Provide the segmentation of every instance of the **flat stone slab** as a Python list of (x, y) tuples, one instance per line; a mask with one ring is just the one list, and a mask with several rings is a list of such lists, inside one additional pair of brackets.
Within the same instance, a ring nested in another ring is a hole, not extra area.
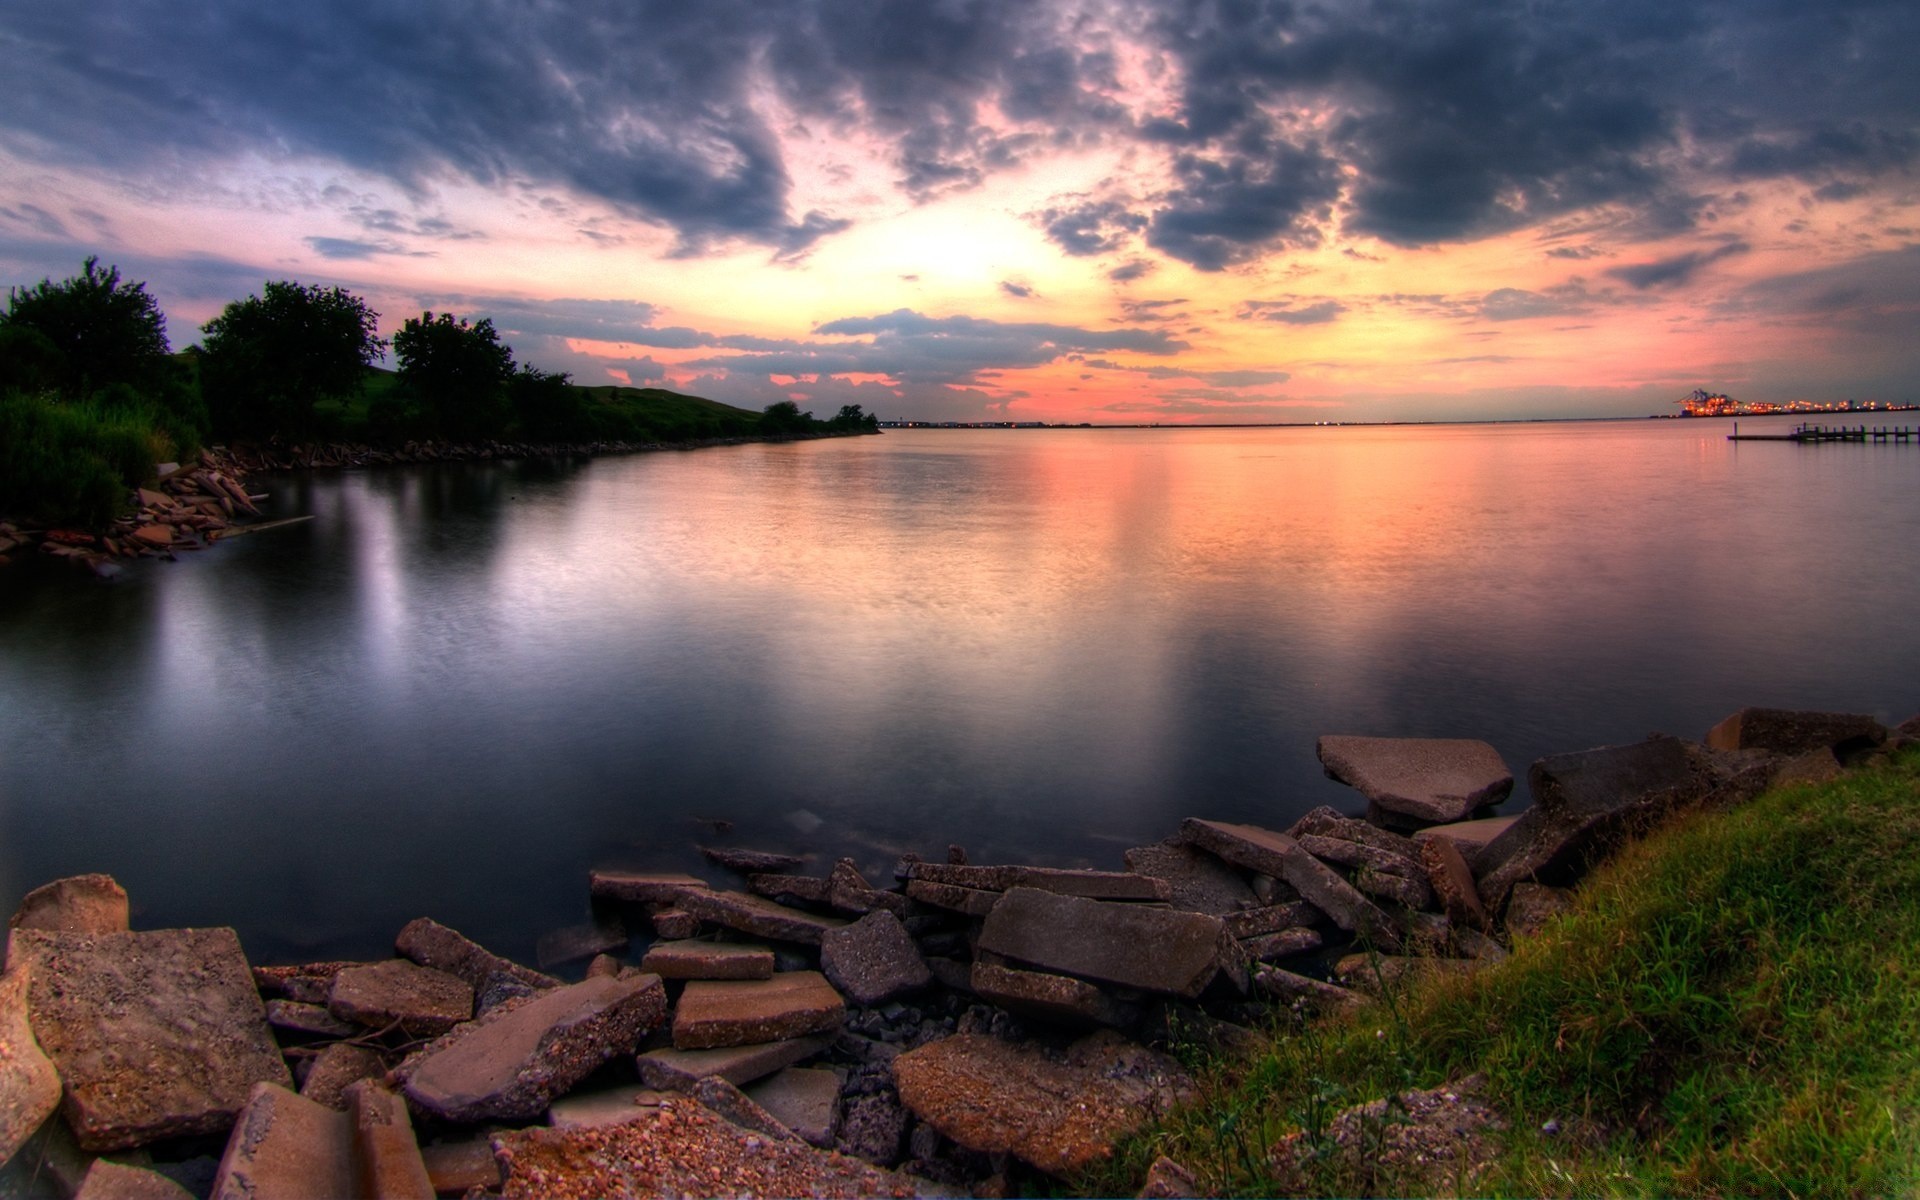
[(1054, 1021), (1127, 1027), (1139, 1016), (1137, 1008), (1112, 998), (1094, 984), (1067, 976), (1011, 968), (991, 963), (975, 961), (970, 969), (969, 988), (978, 996), (1009, 1010)]
[(477, 1188), (487, 1192), (497, 1192), (502, 1183), (502, 1173), (489, 1139), (479, 1138), (473, 1140), (432, 1144), (421, 1147), (422, 1159), (437, 1195), (463, 1196)]
[(747, 893), (713, 891), (707, 892), (687, 891), (678, 900), (683, 909), (706, 921), (760, 937), (817, 946), (826, 930), (842, 927), (846, 921), (802, 912)]
[(785, 898), (823, 905), (828, 903), (831, 885), (827, 878), (792, 874), (757, 873), (749, 876), (749, 886), (754, 893), (777, 901)]
[(819, 971), (782, 972), (765, 981), (695, 981), (688, 983), (675, 1011), (672, 1028), (674, 1048), (682, 1050), (706, 1049), (777, 1041), (834, 1030), (840, 1027), (846, 1010), (843, 998)]
[(1176, 1063), (1106, 1030), (1076, 1043), (1057, 1059), (1031, 1045), (1018, 1045), (983, 1035), (956, 1035), (926, 1045), (895, 1058), (891, 1067), (903, 1106), (963, 1147), (983, 1153), (1010, 1153), (1041, 1170), (1057, 1175), (1077, 1170), (1109, 1154), (1116, 1139), (1150, 1121), (1192, 1090), (1191, 1080)]
[(538, 991), (561, 986), (561, 980), (513, 962), (489, 951), (452, 929), (427, 918), (418, 918), (404, 927), (396, 939), (396, 950), (402, 956), (420, 965), (448, 973), (464, 981), (477, 993), (483, 991), (495, 977), (503, 977)]
[(775, 955), (767, 946), (739, 943), (722, 943), (699, 940), (655, 942), (642, 959), (641, 969), (659, 975), (664, 979), (704, 980), (762, 980), (771, 978), (774, 973)]
[(1222, 920), (1228, 934), (1237, 939), (1246, 939), (1297, 927), (1313, 926), (1326, 920), (1325, 916), (1319, 909), (1304, 901), (1291, 901), (1286, 903), (1243, 910), (1224, 916)]
[(225, 1131), (260, 1081), (290, 1088), (292, 1081), (274, 1039), (236, 934), (228, 928), (76, 934), (19, 929), (13, 933), (15, 952), (30, 969), (28, 990), (31, 1024), (42, 1048), (60, 1071), (65, 1090), (63, 1109), (81, 1147), (94, 1153), (121, 1149), (168, 1137)]
[(126, 891), (109, 875), (95, 873), (59, 879), (28, 892), (9, 921), (9, 929), (24, 928), (73, 933), (111, 933), (129, 931), (129, 901)]
[(1177, 909), (1222, 916), (1256, 906), (1257, 900), (1251, 887), (1240, 873), (1214, 856), (1182, 844), (1165, 842), (1126, 850), (1123, 858), (1130, 871), (1165, 881), (1168, 887), (1170, 903)]
[(780, 1071), (744, 1089), (747, 1096), (791, 1132), (809, 1144), (823, 1149), (831, 1147), (838, 1122), (840, 1079), (832, 1070), (791, 1067)]
[(1327, 735), (1317, 739), (1317, 754), (1328, 775), (1359, 790), (1375, 807), (1425, 823), (1457, 822), (1477, 808), (1501, 802), (1511, 792), (1515, 779), (1496, 750), (1484, 741), (1465, 739), (1426, 739)]
[(504, 1004), (423, 1048), (396, 1069), (407, 1097), (420, 1111), (444, 1120), (468, 1123), (489, 1120), (528, 1120), (538, 1115), (552, 1101), (612, 1056), (633, 1052), (643, 1035), (664, 1020), (667, 1008), (664, 985), (657, 975), (642, 974), (619, 978), (595, 978)]
[(314, 1036), (338, 1038), (353, 1037), (366, 1032), (363, 1026), (336, 1016), (324, 1006), (281, 999), (266, 1000), (266, 1012), (269, 1023), (275, 1028)]
[(1398, 931), (1387, 915), (1332, 869), (1299, 846), (1296, 840), (1285, 834), (1252, 826), (1190, 818), (1182, 822), (1179, 837), (1233, 864), (1283, 880), (1342, 929), (1369, 938), (1383, 947), (1397, 948), (1400, 941)]
[(1224, 931), (1220, 919), (1204, 914), (1087, 899), (1021, 887), (1008, 891), (987, 917), (976, 948), (1045, 970), (1151, 991), (1196, 997), (1218, 972)]
[(643, 1083), (652, 1088), (667, 1090), (687, 1090), (701, 1078), (716, 1076), (742, 1087), (758, 1079), (824, 1052), (831, 1044), (831, 1038), (814, 1036), (701, 1050), (657, 1049), (641, 1055), (635, 1060)]
[(1017, 886), (1092, 899), (1158, 901), (1167, 901), (1172, 893), (1166, 881), (1145, 874), (1009, 865), (1002, 866), (941, 864), (920, 862), (909, 866), (909, 879), (953, 886), (993, 891), (1007, 891)]
[(1412, 837), (1416, 844), (1436, 837), (1446, 839), (1454, 845), (1471, 868), (1476, 866), (1481, 853), (1489, 843), (1519, 820), (1520, 813), (1425, 827)]
[(1715, 750), (1763, 750), (1795, 756), (1811, 750), (1876, 746), (1886, 741), (1889, 731), (1869, 715), (1747, 707), (1722, 720), (1707, 733), (1704, 744)]
[(212, 1187), (212, 1200), (268, 1200), (273, 1197), (342, 1197), (360, 1194), (353, 1168), (352, 1127), (350, 1116), (301, 1097), (277, 1085), (264, 1083), (257, 1086), (234, 1124)]
[(913, 907), (909, 898), (900, 893), (873, 887), (861, 874), (852, 859), (842, 858), (836, 862), (827, 880), (826, 903), (839, 910), (864, 915), (881, 909), (902, 918), (911, 914)]
[(365, 1079), (347, 1089), (348, 1112), (352, 1125), (355, 1172), (359, 1195), (378, 1197), (382, 1200), (431, 1200), (435, 1193), (423, 1161), (404, 1102), (379, 1082)]
[(631, 903), (652, 904), (676, 904), (681, 894), (690, 889), (706, 890), (710, 887), (705, 880), (687, 874), (673, 873), (649, 873), (593, 870), (589, 874), (589, 892), (593, 897)]
[(555, 1100), (548, 1109), (547, 1120), (550, 1126), (563, 1129), (597, 1127), (616, 1124), (646, 1116), (667, 1094), (641, 1085), (624, 1085), (589, 1092), (577, 1091)]
[(1445, 837), (1431, 837), (1420, 841), (1421, 862), (1427, 873), (1429, 883), (1444, 912), (1456, 926), (1465, 926), (1484, 931), (1490, 928), (1490, 921), (1480, 898), (1472, 871), (1455, 842)]
[(699, 850), (708, 860), (742, 875), (792, 873), (804, 865), (805, 860), (797, 856), (781, 853), (738, 848), (700, 846)]
[(1326, 1012), (1341, 1011), (1364, 1005), (1368, 998), (1346, 988), (1275, 967), (1261, 965), (1252, 972), (1252, 982), (1255, 988), (1286, 1003), (1303, 1002), (1311, 1004)]
[(348, 1105), (347, 1090), (354, 1084), (363, 1080), (383, 1077), (386, 1072), (385, 1064), (378, 1054), (367, 1048), (346, 1043), (339, 1043), (325, 1048), (314, 1061), (301, 1084), (299, 1093), (302, 1097), (336, 1110), (345, 1111)]
[(341, 1019), (372, 1028), (396, 1027), (412, 1037), (434, 1037), (473, 1017), (474, 990), (461, 978), (399, 958), (383, 962), (347, 968), (335, 974), (326, 1009)]
[(976, 917), (985, 917), (1002, 896), (1000, 892), (932, 882), (925, 880), (909, 880), (906, 885), (906, 894), (910, 898), (932, 906)]
[(19, 964), (0, 977), (0, 1165), (8, 1161), (58, 1106), (61, 1098), (61, 1081), (52, 1061), (42, 1051), (29, 1024), (27, 996), (30, 964)]
[(1358, 843), (1405, 857), (1413, 857), (1416, 853), (1412, 837), (1378, 826), (1367, 821), (1341, 815), (1330, 807), (1321, 806), (1302, 816), (1286, 832), (1297, 840), (1313, 834)]
[(1243, 940), (1241, 945), (1251, 960), (1264, 963), (1315, 950), (1323, 944), (1323, 937), (1317, 930), (1306, 927), (1294, 927)]
[(564, 1130), (540, 1128), (498, 1134), (493, 1141), (507, 1167), (502, 1200), (547, 1200), (559, 1196), (628, 1197), (683, 1196), (770, 1197), (819, 1196), (912, 1197), (933, 1185), (844, 1156), (815, 1149), (798, 1140), (776, 1141), (736, 1126), (690, 1098), (672, 1098), (645, 1113), (641, 1119), (606, 1127)]
[(931, 973), (911, 936), (894, 913), (878, 909), (847, 926), (825, 932), (821, 942), (821, 969), (832, 985), (859, 1004), (872, 1007), (894, 997), (924, 988), (932, 981)]

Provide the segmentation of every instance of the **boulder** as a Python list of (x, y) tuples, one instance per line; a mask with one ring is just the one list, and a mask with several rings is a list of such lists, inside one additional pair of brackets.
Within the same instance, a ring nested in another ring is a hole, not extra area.
[(1166, 881), (1139, 873), (1015, 866), (916, 863), (909, 868), (909, 878), (926, 882), (993, 891), (1005, 891), (1021, 887), (1092, 899), (1115, 900), (1167, 901), (1172, 893)]
[(567, 1129), (536, 1128), (499, 1134), (493, 1139), (507, 1170), (501, 1193), (505, 1200), (544, 1200), (559, 1196), (722, 1196), (745, 1197), (816, 1196), (912, 1196), (922, 1194), (923, 1181), (878, 1169), (845, 1156), (823, 1152), (797, 1140), (776, 1142), (731, 1123), (691, 1099), (672, 1098), (643, 1113), (639, 1119), (599, 1128)]
[(1285, 834), (1252, 826), (1190, 818), (1182, 822), (1179, 838), (1238, 866), (1283, 880), (1345, 931), (1369, 938), (1384, 948), (1398, 948), (1399, 937), (1391, 919), (1331, 868), (1300, 847), (1299, 842)]
[(830, 1038), (814, 1036), (701, 1050), (657, 1049), (640, 1055), (636, 1061), (641, 1080), (648, 1088), (685, 1091), (701, 1078), (716, 1075), (742, 1088), (755, 1080), (805, 1060), (826, 1050), (830, 1044)]
[(1705, 745), (1714, 750), (1763, 750), (1786, 755), (1797, 755), (1819, 749), (1829, 749), (1843, 756), (1851, 751), (1872, 748), (1885, 742), (1889, 732), (1875, 719), (1868, 715), (1746, 707), (1719, 722), (1705, 735)]
[(1129, 871), (1165, 881), (1171, 904), (1178, 909), (1224, 917), (1257, 904), (1253, 891), (1241, 874), (1214, 856), (1176, 842), (1164, 842), (1153, 845), (1128, 849), (1123, 856)]
[(789, 873), (804, 865), (804, 858), (791, 855), (747, 849), (701, 846), (698, 850), (709, 860), (741, 875)]
[(1479, 895), (1473, 874), (1455, 842), (1443, 836), (1420, 839), (1419, 843), (1421, 859), (1429, 884), (1443, 911), (1456, 926), (1470, 927), (1484, 931), (1490, 927), (1489, 919)]
[(891, 1067), (902, 1104), (917, 1117), (965, 1148), (984, 1153), (1010, 1153), (1042, 1171), (1062, 1176), (1108, 1155), (1116, 1139), (1147, 1123), (1192, 1092), (1192, 1081), (1177, 1063), (1104, 1030), (1076, 1043), (1057, 1059), (1032, 1045), (1017, 1045), (984, 1035), (962, 1034), (938, 1040), (896, 1057)]
[(709, 886), (706, 881), (690, 875), (673, 873), (644, 873), (594, 870), (589, 873), (589, 892), (595, 898), (642, 904), (676, 904), (683, 893), (689, 889), (707, 890)]
[(689, 891), (682, 894), (679, 902), (684, 909), (703, 920), (758, 937), (817, 946), (826, 931), (844, 926), (846, 921), (802, 912), (747, 893), (711, 891), (707, 892)]
[(302, 1097), (336, 1110), (345, 1111), (348, 1105), (347, 1089), (361, 1080), (382, 1078), (386, 1072), (385, 1064), (377, 1053), (365, 1047), (346, 1043), (338, 1043), (325, 1047), (313, 1062), (300, 1086), (299, 1093)]
[(292, 1081), (275, 1043), (236, 934), (229, 928), (95, 934), (15, 930), (13, 946), (22, 966), (30, 966), (28, 1005), (34, 1034), (64, 1081), (63, 1109), (81, 1147), (92, 1152), (113, 1151), (168, 1137), (222, 1132), (247, 1103), (255, 1083), (268, 1082), (287, 1088)]
[(663, 1022), (667, 1008), (664, 985), (656, 975), (641, 974), (617, 979), (592, 979), (505, 1004), (441, 1037), (407, 1059), (395, 1072), (409, 1101), (422, 1112), (447, 1121), (526, 1120), (538, 1115), (548, 1103), (614, 1055), (632, 1052), (646, 1032)]
[(1483, 740), (1394, 738), (1330, 735), (1317, 739), (1317, 754), (1328, 776), (1358, 789), (1369, 801), (1371, 814), (1385, 814), (1395, 823), (1431, 824), (1458, 821), (1477, 808), (1500, 803), (1513, 790), (1514, 778), (1496, 750)]
[(9, 921), (9, 929), (34, 929), (56, 932), (91, 934), (125, 932), (129, 930), (129, 899), (124, 889), (109, 875), (95, 873), (62, 878), (28, 892)]
[(774, 973), (775, 957), (771, 949), (763, 945), (686, 940), (681, 941), (657, 942), (651, 946), (642, 960), (640, 969), (660, 975), (664, 979), (750, 980), (771, 978)]
[(413, 1037), (434, 1037), (473, 1017), (474, 990), (458, 977), (399, 958), (373, 964), (347, 968), (335, 974), (326, 1009), (336, 1017), (377, 1029), (394, 1027)]
[(377, 1197), (381, 1200), (434, 1200), (435, 1193), (418, 1147), (405, 1104), (396, 1095), (374, 1080), (361, 1080), (347, 1089), (348, 1114), (352, 1122), (355, 1173), (358, 1184), (357, 1195)]
[(212, 1187), (212, 1200), (269, 1200), (274, 1197), (342, 1197), (360, 1194), (353, 1166), (351, 1117), (303, 1098), (273, 1083), (258, 1084), (234, 1123)]
[(561, 986), (561, 980), (530, 969), (490, 952), (452, 929), (427, 918), (418, 918), (404, 927), (396, 939), (396, 949), (400, 955), (422, 966), (445, 972), (459, 978), (477, 993), (487, 988), (493, 979), (504, 976), (536, 991)]
[(1037, 968), (1145, 990), (1191, 997), (1198, 995), (1218, 972), (1224, 931), (1220, 919), (1205, 914), (1087, 899), (1021, 887), (1008, 891), (988, 915), (976, 948)]
[(859, 1004), (871, 1006), (927, 986), (933, 978), (912, 937), (893, 913), (877, 909), (848, 926), (827, 931), (821, 939), (821, 968), (832, 984)]
[(194, 1200), (194, 1194), (167, 1176), (153, 1170), (114, 1162), (104, 1158), (95, 1160), (88, 1169), (73, 1200)]
[(763, 981), (695, 981), (688, 983), (675, 1012), (672, 1027), (674, 1048), (681, 1050), (704, 1049), (770, 1042), (838, 1029), (844, 1017), (845, 1001), (821, 973), (810, 971), (783, 972)]
[(20, 963), (0, 976), (0, 1164), (7, 1162), (60, 1104), (61, 1080), (51, 1060), (42, 1052), (28, 1020), (28, 991), (30, 964)]
[(1136, 1007), (1116, 1000), (1091, 983), (1066, 976), (1017, 969), (986, 962), (974, 962), (969, 975), (969, 989), (984, 1000), (1017, 1013), (1054, 1021), (1128, 1028), (1141, 1016)]
[(834, 1072), (822, 1069), (789, 1067), (745, 1088), (746, 1095), (787, 1129), (809, 1144), (821, 1148), (831, 1148), (838, 1123), (840, 1080)]

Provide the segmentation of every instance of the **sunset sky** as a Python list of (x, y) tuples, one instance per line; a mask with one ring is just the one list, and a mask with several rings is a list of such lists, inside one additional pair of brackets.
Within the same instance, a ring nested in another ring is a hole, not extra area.
[(1374, 420), (1649, 414), (1700, 386), (1752, 400), (1920, 400), (1920, 4), (1594, 0), (892, 0), (306, 3), (9, 0), (0, 11), (0, 286), (74, 274), (89, 253), (148, 283), (180, 348), (227, 302), (280, 278), (347, 286), (382, 312), (384, 332), (425, 308), (491, 318), (521, 359), (586, 382), (665, 386), (756, 409), (787, 397), (825, 417), (850, 402), (887, 418), (1125, 422)]

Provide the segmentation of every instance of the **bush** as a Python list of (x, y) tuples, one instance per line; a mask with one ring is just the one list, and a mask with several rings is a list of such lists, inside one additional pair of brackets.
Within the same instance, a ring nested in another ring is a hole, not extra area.
[(71, 524), (94, 529), (105, 524), (126, 507), (130, 489), (149, 476), (158, 457), (174, 453), (178, 448), (162, 433), (156, 443), (156, 413), (131, 390), (104, 394), (101, 402), (67, 404), (48, 396), (12, 390), (0, 394), (0, 511), (53, 524)]

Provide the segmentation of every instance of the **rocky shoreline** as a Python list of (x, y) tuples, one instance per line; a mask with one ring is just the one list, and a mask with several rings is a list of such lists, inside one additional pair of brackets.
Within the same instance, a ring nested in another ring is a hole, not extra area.
[[(425, 916), (406, 925), (385, 961), (251, 965), (231, 929), (131, 931), (127, 894), (101, 874), (54, 881), (29, 894), (11, 920), (0, 1012), (0, 1192), (83, 1197), (842, 1195), (1018, 1195), (1046, 1189), (1110, 1152), (1115, 1140), (1192, 1094), (1191, 1055), (1250, 1061), (1275, 1027), (1368, 1006), (1414, 975), (1481, 970), (1563, 910), (1582, 876), (1624, 841), (1685, 809), (1735, 807), (1778, 783), (1820, 781), (1920, 742), (1920, 716), (1889, 730), (1867, 716), (1745, 708), (1694, 742), (1668, 737), (1541, 758), (1527, 772), (1533, 806), (1515, 816), (1488, 815), (1511, 795), (1515, 778), (1488, 744), (1473, 741), (1331, 736), (1319, 740), (1322, 765), (1366, 800), (1364, 818), (1319, 808), (1280, 830), (1190, 817), (1164, 842), (1127, 851), (1121, 871), (974, 863), (956, 846), (940, 862), (903, 858), (888, 882), (865, 879), (850, 858), (812, 874), (801, 859), (728, 845), (701, 847), (717, 878), (602, 870), (586, 878), (597, 921), (541, 939), (537, 970), (505, 959)], [(1420, 1117), (1403, 1135), (1445, 1161), (1499, 1121), (1465, 1082), (1406, 1102)], [(1165, 1158), (1140, 1183), (1142, 1196), (1192, 1195), (1198, 1182)]]
[(202, 550), (222, 539), (302, 522), (305, 516), (263, 522), (258, 505), (269, 496), (248, 490), (250, 477), (261, 473), (538, 458), (578, 458), (865, 435), (870, 431), (825, 431), (821, 432), (709, 438), (677, 442), (598, 441), (559, 443), (407, 441), (395, 449), (349, 442), (216, 446), (201, 452), (194, 464), (157, 463), (152, 486), (135, 489), (131, 512), (97, 531), (0, 519), (0, 568), (35, 550), (107, 580), (119, 574), (121, 561), (142, 558), (174, 559), (178, 553)]

